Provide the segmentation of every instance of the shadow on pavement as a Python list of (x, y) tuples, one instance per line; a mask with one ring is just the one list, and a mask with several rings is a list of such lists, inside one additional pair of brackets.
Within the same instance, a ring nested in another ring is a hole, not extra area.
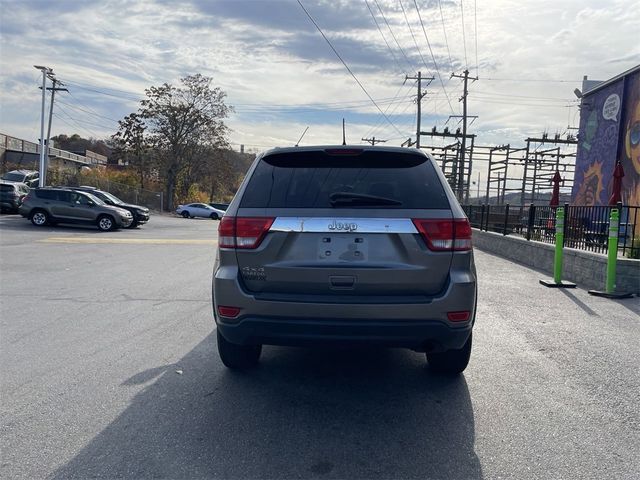
[(449, 378), (428, 373), (422, 355), (400, 350), (293, 349), (265, 347), (261, 364), (257, 369), (244, 373), (231, 372), (221, 366), (215, 350), (215, 335), (210, 335), (179, 362), (139, 373), (123, 383), (121, 388), (127, 388), (158, 376), (157, 380), (138, 393), (128, 408), (71, 460), (52, 475), (57, 479), (107, 477), (149, 478), (154, 477), (181, 478), (212, 477), (233, 478), (482, 478), (480, 463), (474, 451), (474, 415), (465, 377)]
[(585, 303), (579, 299), (576, 295), (564, 289), (561, 288), (557, 289), (571, 300), (588, 315), (591, 316), (599, 317), (600, 315), (592, 309)]

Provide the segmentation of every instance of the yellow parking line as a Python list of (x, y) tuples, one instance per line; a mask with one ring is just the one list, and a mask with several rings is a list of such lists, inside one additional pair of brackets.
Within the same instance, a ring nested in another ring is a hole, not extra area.
[(37, 242), (44, 243), (84, 244), (156, 244), (160, 245), (167, 244), (211, 245), (217, 245), (217, 240), (193, 239), (169, 239), (139, 238), (135, 239), (115, 238), (77, 237), (50, 237)]

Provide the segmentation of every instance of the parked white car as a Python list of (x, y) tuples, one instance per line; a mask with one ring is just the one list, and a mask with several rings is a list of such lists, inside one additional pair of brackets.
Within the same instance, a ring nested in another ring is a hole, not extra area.
[(180, 215), (185, 218), (190, 218), (199, 217), (210, 218), (216, 220), (222, 218), (225, 212), (222, 210), (212, 207), (209, 205), (201, 203), (193, 203), (186, 205), (178, 205), (176, 212), (179, 216)]

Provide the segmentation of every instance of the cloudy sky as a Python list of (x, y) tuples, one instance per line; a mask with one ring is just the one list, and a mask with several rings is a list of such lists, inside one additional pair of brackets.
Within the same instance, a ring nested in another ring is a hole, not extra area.
[(640, 2), (629, 0), (535, 0), (300, 0), (353, 74), (349, 73), (297, 0), (219, 0), (0, 0), (0, 132), (37, 142), (40, 117), (40, 74), (32, 65), (50, 66), (70, 91), (57, 96), (52, 132), (103, 138), (115, 132), (117, 120), (135, 110), (147, 86), (176, 82), (186, 74), (203, 73), (226, 91), (228, 103), (236, 109), (227, 121), (231, 129), (230, 140), (236, 150), (242, 143), (251, 151), (294, 144), (308, 125), (303, 144), (340, 143), (342, 118), (346, 119), (348, 143), (375, 136), (394, 146), (415, 135), (417, 89), (413, 80), (405, 81), (405, 76), (426, 75), (435, 77), (423, 102), (422, 129), (458, 125), (447, 116), (461, 114), (461, 81), (449, 76), (468, 68), (479, 80), (470, 85), (469, 114), (479, 116), (470, 128), (482, 145), (506, 143), (521, 145), (525, 136), (565, 131), (579, 122), (574, 91), (584, 77), (605, 80), (640, 63)]

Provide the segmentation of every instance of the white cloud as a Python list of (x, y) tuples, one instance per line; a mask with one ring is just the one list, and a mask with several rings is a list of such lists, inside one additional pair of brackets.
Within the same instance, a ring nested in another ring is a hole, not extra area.
[[(94, 111), (104, 117), (116, 119), (137, 108), (134, 100), (153, 84), (177, 82), (182, 75), (197, 73), (208, 75), (227, 92), (230, 104), (244, 105), (229, 120), (232, 143), (271, 146), (295, 142), (306, 126), (311, 125), (304, 142), (334, 143), (340, 139), (339, 121), (345, 115), (353, 139), (372, 134), (398, 145), (413, 129), (414, 107), (409, 106), (403, 117), (393, 117), (402, 135), (384, 121), (374, 106), (363, 104), (347, 113), (331, 108), (320, 114), (311, 114), (306, 107), (298, 116), (273, 110), (270, 120), (244, 112), (269, 112), (269, 105), (367, 101), (366, 97), (294, 0), (275, 2), (216, 1), (171, 2), (160, 0), (93, 2), (0, 1), (1, 7), (12, 14), (0, 16), (0, 119), (2, 132), (34, 139), (38, 134), (40, 100), (34, 63), (52, 66), (61, 79), (69, 81), (72, 96), (59, 96), (72, 106), (61, 105), (59, 115), (85, 135), (107, 136), (116, 123), (78, 109)], [(471, 127), (481, 143), (521, 143), (525, 136), (563, 129), (575, 122), (575, 107), (568, 107), (583, 75), (605, 80), (637, 64), (640, 54), (637, 27), (640, 23), (640, 2), (615, 0), (604, 5), (594, 0), (575, 2), (497, 0), (478, 2), (476, 38), (474, 2), (464, 0), (464, 31), (459, 1), (442, 2), (442, 19), (436, 2), (418, 1), (425, 27), (455, 114), (460, 113), (461, 82), (449, 78), (449, 53), (460, 70), (467, 62), (473, 75), (476, 71), (476, 40), (480, 80), (470, 86), (469, 113), (480, 117)], [(363, 2), (307, 1), (303, 2), (373, 98), (393, 98), (404, 80), (402, 69), (413, 75), (417, 71), (436, 73), (413, 3), (403, 0), (408, 19), (427, 66), (421, 60), (397, 0), (378, 0), (388, 22), (414, 69), (409, 69), (377, 8), (372, 9), (401, 67), (394, 60)], [(423, 128), (442, 122), (451, 111), (437, 79), (428, 88), (435, 100), (423, 103)], [(53, 133), (72, 133), (69, 126), (56, 117)], [(507, 79), (541, 80), (534, 82), (520, 82)], [(548, 80), (571, 80), (575, 83), (552, 82)], [(48, 22), (33, 21), (46, 15)], [(399, 89), (405, 96), (410, 87)]]

